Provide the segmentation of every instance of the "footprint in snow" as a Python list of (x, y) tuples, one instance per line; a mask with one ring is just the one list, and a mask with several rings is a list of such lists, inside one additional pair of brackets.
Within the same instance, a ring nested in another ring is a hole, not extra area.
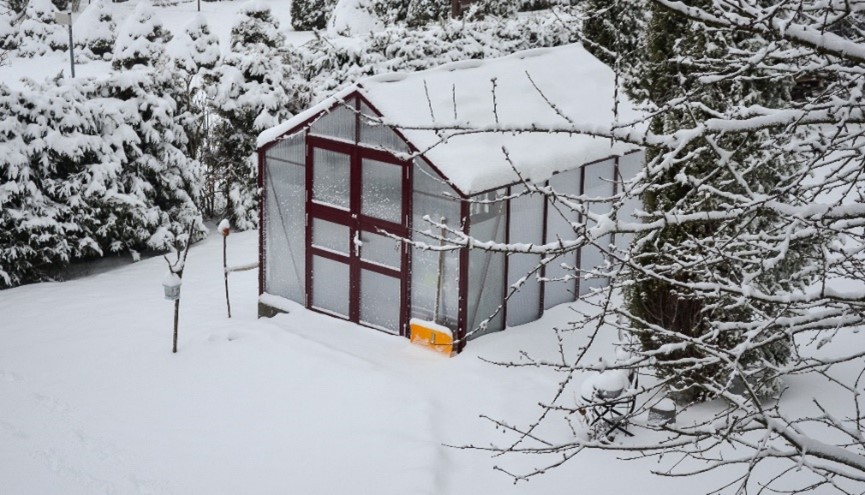
[(0, 369), (0, 380), (7, 382), (16, 382), (21, 380), (20, 376), (12, 372)]

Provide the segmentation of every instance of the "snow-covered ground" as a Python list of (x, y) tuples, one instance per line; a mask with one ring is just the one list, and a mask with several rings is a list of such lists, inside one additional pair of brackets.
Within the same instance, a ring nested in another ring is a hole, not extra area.
[[(221, 237), (215, 235), (192, 247), (184, 277), (178, 355), (171, 354), (172, 303), (163, 300), (161, 283), (167, 265), (158, 257), (78, 280), (30, 285), (0, 292), (0, 492), (9, 494), (196, 493), (377, 493), (381, 494), (558, 493), (626, 494), (638, 487), (641, 493), (690, 492), (688, 483), (653, 477), (648, 471), (657, 464), (621, 463), (612, 454), (590, 453), (532, 482), (513, 485), (508, 477), (491, 469), (496, 464), (523, 471), (541, 462), (533, 458), (491, 459), (488, 453), (454, 449), (443, 444), (488, 444), (506, 439), (479, 414), (524, 422), (537, 413), (536, 402), (550, 397), (557, 383), (549, 373), (535, 369), (509, 369), (485, 363), (478, 356), (493, 359), (515, 358), (520, 349), (548, 355), (555, 350), (551, 326), (564, 323), (574, 314), (566, 307), (554, 308), (540, 321), (476, 340), (459, 357), (448, 359), (395, 337), (304, 310), (270, 319), (256, 319), (256, 271), (240, 272), (231, 276), (233, 318), (226, 318), (221, 266)], [(230, 235), (230, 265), (256, 260), (256, 232)]]

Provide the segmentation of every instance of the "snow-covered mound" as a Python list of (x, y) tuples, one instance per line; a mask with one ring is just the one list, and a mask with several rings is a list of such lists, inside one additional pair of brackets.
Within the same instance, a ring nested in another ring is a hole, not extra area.
[(335, 35), (359, 35), (382, 31), (385, 27), (384, 23), (376, 17), (372, 10), (368, 5), (368, 0), (339, 0), (328, 22), (328, 34)]

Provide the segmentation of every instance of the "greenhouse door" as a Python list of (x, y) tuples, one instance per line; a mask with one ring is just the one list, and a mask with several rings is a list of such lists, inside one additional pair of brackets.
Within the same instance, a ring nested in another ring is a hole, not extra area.
[(377, 150), (369, 150), (309, 136), (308, 140), (310, 148), (307, 158), (309, 191), (307, 207), (309, 218), (307, 229), (307, 287), (311, 288), (307, 293), (309, 307), (394, 334), (405, 333), (407, 281), (405, 268), (408, 262), (408, 251), (405, 245), (394, 237), (407, 238), (409, 232), (406, 224), (408, 167), (388, 154)]

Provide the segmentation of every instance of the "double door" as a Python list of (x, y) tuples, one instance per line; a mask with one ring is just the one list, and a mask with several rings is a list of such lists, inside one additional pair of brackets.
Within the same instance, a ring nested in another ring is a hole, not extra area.
[(406, 322), (408, 248), (397, 239), (408, 237), (408, 194), (409, 168), (390, 154), (309, 136), (307, 158), (308, 182), (307, 213), (307, 305), (313, 309), (394, 334), (404, 333)]

